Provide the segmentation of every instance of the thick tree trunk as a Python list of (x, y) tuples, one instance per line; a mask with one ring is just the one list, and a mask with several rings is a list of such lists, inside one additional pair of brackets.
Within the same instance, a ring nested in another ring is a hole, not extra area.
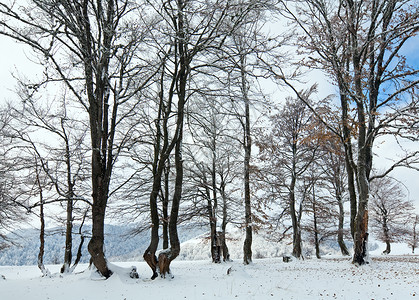
[[(358, 209), (356, 221), (354, 245), (354, 255), (353, 262), (359, 265), (364, 265), (362, 264), (368, 263), (368, 207), (369, 189), (369, 185), (367, 175), (367, 161), (365, 148), (369, 146), (365, 142), (365, 130), (360, 129), (359, 143), (358, 170), (359, 194)], [(363, 115), (360, 119), (360, 124), (364, 118), (364, 117)], [(360, 125), (360, 127), (364, 127), (366, 125)]]
[[(371, 154), (371, 149), (372, 145), (368, 143), (366, 132), (367, 131), (366, 126), (365, 113), (363, 104), (360, 100), (357, 105), (358, 117), (358, 162), (357, 174), (359, 195), (357, 213), (355, 225), (354, 246), (354, 255), (353, 262), (359, 265), (362, 265), (368, 262), (368, 211), (369, 189), (369, 184), (368, 180), (370, 163), (372, 159), (370, 156)], [(361, 83), (359, 79), (361, 75), (356, 70), (356, 87), (359, 100), (362, 96)], [(358, 67), (358, 66), (355, 62), (355, 66)]]
[[(92, 237), (88, 245), (88, 250), (91, 256), (91, 260), (101, 275), (108, 279), (112, 275), (112, 271), (108, 267), (104, 252), (104, 231), (105, 215), (108, 197), (108, 192), (110, 177), (110, 170), (106, 168), (103, 156), (99, 149), (94, 147), (92, 153), (92, 196), (93, 200), (92, 209)], [(99, 134), (93, 144), (99, 146), (100, 142), (98, 140)], [(96, 122), (93, 123), (97, 125)]]
[(109, 84), (109, 74), (110, 58), (112, 54), (108, 51), (103, 51), (99, 54), (96, 53), (95, 44), (99, 44), (104, 49), (111, 49), (113, 38), (115, 31), (110, 29), (114, 24), (115, 3), (112, 1), (107, 1), (107, 11), (106, 13), (109, 18), (104, 17), (105, 13), (102, 11), (98, 11), (101, 22), (99, 25), (101, 32), (100, 40), (96, 40), (92, 33), (91, 18), (89, 7), (89, 1), (82, 1), (80, 10), (81, 16), (76, 16), (81, 18), (81, 36), (79, 36), (81, 51), (83, 58), (85, 77), (85, 83), (89, 106), (88, 108), (90, 127), (92, 158), (92, 197), (93, 201), (92, 208), (92, 237), (88, 245), (88, 250), (91, 256), (91, 260), (102, 276), (108, 278), (112, 275), (112, 271), (108, 267), (104, 252), (104, 222), (109, 193), (109, 188), (114, 160), (113, 150), (118, 106), (118, 100), (114, 98), (113, 106), (110, 105), (109, 100), (111, 94)]
[(104, 249), (104, 226), (105, 212), (105, 208), (98, 204), (94, 204), (92, 210), (92, 237), (88, 245), (88, 250), (91, 256), (92, 261), (94, 265), (100, 273), (100, 274), (106, 278), (108, 278), (112, 275), (112, 271), (108, 268), (107, 263), (103, 249)]
[[(367, 175), (366, 154), (365, 147), (368, 147), (365, 142), (363, 144), (361, 141), (359, 146), (358, 167), (359, 197), (358, 204), (358, 208), (356, 222), (355, 226), (354, 251), (354, 255), (353, 262), (359, 265), (364, 265), (362, 264), (368, 263), (368, 207), (369, 189), (369, 185)], [(362, 141), (365, 136), (360, 128), (361, 133), (358, 140)], [(361, 127), (366, 125), (360, 125)]]
[(158, 275), (156, 271), (157, 267), (157, 263), (156, 252), (158, 247), (159, 241), (159, 218), (157, 206), (157, 199), (161, 184), (161, 172), (157, 172), (154, 176), (153, 189), (150, 195), (150, 211), (152, 223), (151, 232), (151, 238), (150, 243), (148, 247), (145, 251), (143, 255), (144, 260), (145, 260), (152, 270), (153, 273), (151, 279), (155, 279)]
[(351, 34), (350, 38), (352, 63), (354, 71), (355, 98), (358, 120), (357, 128), (358, 130), (358, 147), (357, 172), (357, 182), (359, 195), (357, 213), (355, 223), (354, 246), (354, 252), (353, 263), (360, 265), (368, 263), (368, 211), (369, 189), (369, 184), (368, 180), (372, 161), (371, 151), (372, 145), (372, 141), (368, 139), (367, 132), (366, 110), (364, 98), (362, 78), (361, 55), (359, 49), (357, 31), (357, 8), (355, 3), (351, 1), (347, 1), (350, 14), (349, 17), (349, 31)]

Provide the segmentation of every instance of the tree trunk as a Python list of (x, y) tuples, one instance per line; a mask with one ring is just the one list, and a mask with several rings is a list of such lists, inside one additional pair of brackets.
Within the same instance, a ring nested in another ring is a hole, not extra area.
[(212, 195), (212, 201), (208, 202), (210, 206), (212, 202), (213, 204), (211, 211), (211, 233), (213, 237), (212, 246), (212, 254), (213, 262), (217, 263), (221, 263), (221, 258), (220, 238), (217, 232), (217, 210), (218, 206), (217, 193), (216, 170), (216, 137), (214, 133), (212, 139), (212, 160), (211, 173)]
[(77, 252), (75, 261), (72, 267), (71, 268), (70, 272), (73, 272), (74, 270), (77, 266), (81, 259), (82, 255), (82, 248), (84, 243), (85, 237), (82, 231), (83, 226), (87, 215), (87, 210), (85, 214), (84, 214), (82, 222), (79, 228), (80, 241)]
[(67, 196), (66, 219), (66, 230), (65, 247), (64, 262), (61, 268), (60, 273), (66, 273), (70, 272), (70, 267), (72, 259), (72, 240), (73, 218), (73, 198), (74, 194), (73, 187), (71, 169), (71, 163), (70, 150), (69, 146), (68, 139), (66, 139), (66, 156), (67, 178), (67, 193), (66, 198)]
[[(188, 48), (185, 42), (185, 25), (184, 14), (185, 4), (183, 0), (177, 0), (177, 8), (176, 15), (173, 20), (176, 28), (176, 46), (179, 57), (179, 68), (173, 78), (172, 87), (176, 87), (176, 91), (178, 99), (177, 113), (176, 130), (172, 143), (175, 149), (175, 173), (176, 171), (174, 194), (172, 200), (171, 212), (169, 220), (169, 228), (170, 250), (163, 252), (159, 255), (164, 262), (158, 264), (164, 278), (166, 272), (170, 273), (170, 263), (180, 254), (180, 243), (178, 235), (177, 226), (181, 198), (182, 194), (183, 176), (182, 144), (183, 140), (184, 107), (186, 102), (186, 90), (187, 80), (189, 76), (190, 68), (190, 57), (188, 57)], [(172, 95), (175, 92), (171, 90)]]
[[(357, 176), (359, 189), (359, 196), (357, 213), (355, 225), (354, 254), (353, 262), (359, 265), (362, 265), (368, 262), (368, 210), (369, 188), (369, 184), (368, 180), (370, 155), (372, 145), (368, 144), (366, 134), (365, 113), (363, 104), (360, 101), (357, 106), (358, 116), (358, 130), (359, 134), (358, 139), (358, 172)], [(360, 80), (356, 80), (358, 95), (361, 95), (361, 84)], [(360, 73), (355, 77), (360, 78)]]
[[(107, 137), (102, 137), (93, 129), (92, 140), (94, 137), (92, 156), (92, 195), (93, 200), (92, 209), (92, 237), (88, 245), (88, 250), (91, 256), (92, 262), (102, 276), (108, 278), (112, 275), (112, 271), (108, 267), (104, 252), (104, 227), (105, 215), (108, 198), (108, 192), (110, 177), (110, 169), (107, 169), (105, 163), (106, 159), (103, 157), (103, 153), (98, 149), (102, 141), (107, 141)], [(92, 122), (96, 125), (95, 127), (97, 130), (97, 122)]]
[(245, 221), (246, 235), (243, 248), (244, 254), (244, 264), (250, 264), (252, 261), (252, 214), (251, 210), (250, 187), (250, 169), (251, 147), (250, 120), (250, 102), (248, 96), (248, 89), (246, 77), (246, 71), (245, 54), (240, 54), (241, 80), (241, 85), (242, 93), (245, 104), (245, 113), (244, 136), (244, 153), (245, 151), (244, 160), (244, 187), (245, 217)]
[(366, 113), (365, 111), (362, 79), (361, 56), (358, 47), (357, 24), (357, 8), (353, 1), (348, 1), (350, 14), (349, 19), (349, 32), (351, 33), (350, 40), (352, 53), (351, 54), (354, 71), (355, 99), (358, 118), (358, 148), (357, 171), (357, 179), (359, 195), (357, 213), (355, 223), (354, 246), (354, 252), (353, 263), (360, 265), (368, 263), (368, 210), (369, 188), (368, 178), (372, 159), (371, 152), (372, 142), (368, 140), (367, 135)]
[(179, 79), (180, 91), (178, 105), (178, 114), (175, 150), (175, 169), (176, 173), (174, 195), (173, 195), (171, 211), (169, 223), (170, 250), (161, 252), (159, 256), (159, 267), (162, 278), (167, 273), (171, 274), (170, 269), (170, 265), (173, 260), (176, 259), (180, 252), (180, 241), (178, 235), (177, 226), (180, 204), (182, 195), (183, 177), (183, 162), (181, 150), (182, 150), (183, 130), (185, 96), (186, 78), (187, 78), (186, 69), (184, 69), (184, 72), (180, 72), (181, 75)]
[(312, 201), (313, 217), (314, 236), (315, 246), (316, 257), (319, 259), (321, 258), (320, 253), (320, 246), (317, 220), (317, 210), (315, 194), (314, 189), (314, 184), (313, 186), (313, 197)]
[(100, 274), (106, 278), (108, 278), (112, 275), (112, 271), (108, 268), (107, 263), (103, 249), (104, 249), (104, 228), (105, 208), (97, 204), (93, 205), (92, 212), (92, 237), (88, 245), (88, 250), (91, 256), (94, 265), (100, 273)]
[(48, 271), (45, 267), (43, 260), (44, 253), (45, 237), (45, 228), (44, 209), (44, 205), (42, 202), (40, 205), (40, 220), (41, 224), (40, 231), (40, 244), (38, 256), (38, 267), (41, 271), (42, 272), (42, 276), (46, 276), (48, 275)]
[(100, 24), (102, 33), (101, 40), (96, 41), (92, 33), (92, 27), (90, 23), (91, 18), (89, 8), (89, 1), (84, 0), (81, 4), (81, 9), (82, 16), (76, 16), (81, 18), (82, 36), (79, 37), (84, 66), (86, 91), (89, 105), (88, 111), (89, 115), (92, 156), (92, 197), (93, 201), (92, 208), (92, 237), (88, 245), (88, 250), (91, 255), (91, 259), (93, 263), (102, 276), (108, 278), (112, 275), (112, 271), (108, 267), (104, 252), (104, 225), (105, 215), (109, 194), (109, 188), (115, 156), (113, 154), (114, 138), (115, 134), (118, 103), (117, 95), (115, 94), (111, 113), (110, 110), (111, 106), (109, 100), (111, 94), (109, 84), (110, 80), (109, 75), (110, 58), (112, 54), (108, 51), (104, 51), (100, 54), (95, 53), (95, 43), (97, 43), (105, 49), (111, 49), (112, 44), (115, 31), (110, 29), (114, 24), (114, 20), (115, 6), (113, 1), (107, 1), (107, 15), (109, 19), (104, 17), (104, 11), (99, 12), (102, 23)]
[(416, 214), (414, 221), (413, 221), (412, 238), (411, 242), (412, 254), (416, 253), (415, 252), (415, 250), (418, 244), (418, 239), (416, 229), (419, 220), (419, 216), (417, 215)]
[(225, 193), (225, 184), (223, 178), (221, 178), (221, 196), (223, 200), (223, 218), (221, 228), (222, 226), (222, 237), (223, 235), (222, 243), (223, 261), (230, 261), (230, 256), (228, 248), (226, 241), (226, 236), (227, 216), (227, 199)]
[(337, 196), (337, 197), (339, 209), (338, 231), (338, 235), (337, 238), (338, 242), (342, 255), (347, 256), (349, 255), (349, 252), (344, 241), (343, 234), (344, 228), (343, 230), (344, 222), (344, 213), (343, 200), (341, 196)]
[(207, 202), (207, 214), (210, 227), (210, 249), (212, 261), (214, 263), (219, 262), (217, 249), (216, 242), (217, 241), (216, 222), (217, 222), (214, 209), (213, 206), (213, 202), (211, 196), (211, 194), (205, 171), (203, 171), (202, 178), (205, 191), (205, 195)]
[[(172, 90), (169, 91), (169, 99), (167, 105), (164, 105), (164, 92), (163, 94), (164, 71), (162, 71), (160, 82), (159, 104), (158, 113), (158, 117), (156, 121), (156, 141), (154, 147), (153, 170), (153, 184), (149, 202), (151, 222), (152, 222), (150, 243), (148, 247), (144, 252), (143, 257), (152, 270), (153, 273), (151, 279), (154, 280), (158, 275), (156, 271), (157, 269), (157, 260), (156, 253), (159, 242), (159, 217), (157, 203), (158, 195), (161, 188), (162, 175), (173, 146), (169, 145), (169, 139), (167, 127), (168, 117), (171, 110), (171, 96)], [(164, 201), (168, 201), (167, 197)], [(160, 144), (163, 140), (163, 145)]]
[(384, 216), (383, 221), (383, 229), (384, 239), (386, 244), (386, 248), (383, 252), (383, 254), (389, 254), (391, 251), (390, 238), (389, 233), (389, 229), (387, 223), (387, 218), (388, 217)]
[(350, 203), (350, 226), (352, 238), (354, 238), (355, 230), (355, 220), (357, 212), (357, 201), (355, 183), (355, 174), (356, 170), (354, 170), (353, 155), (350, 128), (348, 114), (349, 105), (348, 104), (348, 98), (343, 92), (345, 89), (342, 83), (340, 83), (339, 88), (341, 92), (340, 98), (341, 100), (342, 117), (342, 121), (343, 143), (345, 152), (345, 165), (347, 176), (347, 180), (348, 188)]
[[(360, 147), (359, 153), (358, 164), (359, 198), (357, 216), (355, 225), (354, 254), (353, 262), (359, 265), (364, 265), (362, 264), (368, 263), (368, 209), (369, 187), (367, 176), (365, 151), (363, 149), (368, 145), (360, 143), (359, 147)], [(363, 134), (360, 134), (359, 140), (363, 140)], [(364, 125), (360, 125), (361, 127)]]
[(36, 170), (36, 179), (38, 186), (39, 190), (40, 204), (40, 214), (39, 216), (41, 225), (40, 228), (40, 244), (38, 256), (38, 267), (41, 271), (42, 272), (42, 276), (46, 276), (49, 275), (49, 271), (45, 267), (43, 260), (44, 255), (45, 235), (45, 228), (44, 207), (43, 188), (39, 177), (38, 170)]
[(390, 254), (391, 250), (391, 244), (389, 240), (386, 240), (386, 248), (383, 252), (383, 254)]
[(153, 186), (152, 191), (150, 195), (150, 211), (152, 223), (151, 232), (151, 238), (150, 243), (148, 247), (145, 251), (143, 255), (144, 260), (145, 260), (152, 270), (153, 273), (151, 279), (155, 279), (158, 275), (156, 271), (157, 266), (157, 262), (156, 253), (159, 242), (159, 232), (158, 234), (159, 226), (159, 218), (157, 206), (157, 199), (161, 184), (161, 177), (162, 173), (158, 171), (153, 175), (154, 179), (153, 180)]
[(289, 205), (290, 213), (292, 222), (293, 232), (293, 248), (292, 255), (297, 258), (300, 258), (302, 253), (301, 242), (301, 233), (300, 226), (297, 215), (295, 207), (295, 189), (296, 179), (294, 175), (292, 175), (291, 184), (290, 183)]
[(72, 199), (68, 199), (67, 202), (67, 211), (66, 230), (65, 247), (64, 262), (62, 267), (61, 268), (60, 272), (63, 273), (67, 273), (70, 271), (70, 267), (72, 259), (72, 230), (73, 226), (72, 221), (72, 209), (73, 203)]
[(163, 207), (163, 238), (163, 249), (168, 249), (169, 245), (168, 225), (169, 221), (168, 211), (169, 195), (170, 195), (169, 190), (169, 183), (170, 167), (170, 163), (168, 158), (164, 171), (164, 196), (162, 197), (163, 201), (162, 205)]
[(211, 200), (209, 192), (208, 186), (206, 186), (207, 196), (207, 208), (209, 220), (210, 228), (210, 234), (211, 252), (212, 262), (215, 263), (220, 261), (216, 258), (219, 257), (219, 253), (217, 251), (217, 241), (216, 222), (216, 218), (215, 218)]
[[(178, 235), (177, 226), (178, 217), (182, 193), (183, 177), (183, 162), (181, 152), (182, 142), (182, 138), (183, 134), (181, 133), (182, 129), (181, 129), (175, 149), (175, 166), (176, 170), (175, 189), (173, 198), (169, 224), (170, 248), (169, 264), (179, 255), (180, 251), (180, 243)], [(183, 108), (181, 115), (182, 124), (183, 122)]]

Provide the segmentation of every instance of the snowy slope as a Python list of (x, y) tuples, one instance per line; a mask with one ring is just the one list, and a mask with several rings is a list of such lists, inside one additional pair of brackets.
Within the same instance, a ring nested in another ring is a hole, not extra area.
[[(0, 267), (0, 272), (6, 279), (0, 279), (0, 299), (5, 300), (27, 299), (36, 300), (74, 300), (81, 299), (90, 300), (99, 299), (103, 300), (166, 299), (332, 299), (417, 299), (419, 291), (419, 258), (415, 256), (402, 256), (395, 258), (379, 257), (368, 266), (358, 267), (351, 264), (349, 259), (309, 259), (284, 263), (280, 258), (255, 260), (252, 265), (245, 266), (238, 261), (229, 263), (213, 264), (207, 261), (173, 261), (172, 268), (175, 277), (171, 279), (158, 278), (152, 282), (149, 278), (151, 271), (144, 262), (137, 264), (140, 279), (130, 279), (127, 274), (132, 263), (120, 263), (110, 266), (115, 273), (109, 280), (101, 280), (96, 273), (86, 269), (86, 265), (80, 265), (75, 274), (63, 276), (54, 273), (52, 277), (42, 278), (36, 267), (27, 266), (17, 267)], [(51, 272), (57, 272), (60, 266), (48, 266)]]
[[(280, 242), (271, 241), (268, 234), (261, 230), (257, 233), (253, 233), (252, 244), (252, 252), (254, 258), (268, 258), (281, 257), (284, 255), (290, 255), (292, 252), (292, 241), (291, 237)], [(209, 234), (207, 233), (185, 242), (181, 246), (180, 260), (203, 260), (210, 259), (210, 245)], [(226, 239), (230, 255), (232, 259), (242, 259), (245, 234), (244, 230), (239, 229), (233, 226), (227, 226)], [(339, 255), (340, 251), (336, 241), (330, 241), (327, 243), (321, 243), (321, 255)], [(314, 246), (308, 243), (303, 243), (303, 253), (305, 257), (314, 256)], [(374, 250), (377, 246), (374, 241), (373, 246)], [(348, 243), (348, 248), (350, 248), (351, 243)]]
[[(106, 224), (105, 227), (105, 249), (107, 257), (112, 261), (138, 261), (149, 244), (150, 238), (149, 232), (144, 232), (134, 236), (128, 236), (133, 227), (120, 225), (120, 226)], [(39, 230), (35, 229), (23, 229), (15, 232), (8, 237), (13, 239), (16, 245), (4, 250), (0, 251), (0, 265), (32, 265), (36, 264), (39, 250)], [(63, 259), (64, 255), (65, 236), (63, 234), (63, 229), (57, 228), (51, 228), (47, 230), (45, 241), (45, 247), (44, 262), (48, 264), (60, 263)], [(204, 232), (204, 229), (197, 227), (192, 228), (185, 226), (179, 226), (179, 236), (181, 241), (186, 241)], [(84, 230), (86, 237), (82, 250), (82, 262), (89, 263), (90, 256), (87, 251), (88, 237), (91, 231), (91, 226), (85, 226)], [(74, 234), (73, 241), (73, 254), (75, 257), (80, 241), (80, 237)], [(79, 230), (75, 227), (74, 231)]]
[[(89, 269), (86, 264), (79, 265), (74, 274), (62, 276), (58, 272), (61, 265), (47, 265), (53, 276), (43, 278), (38, 268), (34, 266), (0, 266), (0, 300), (28, 299), (35, 300), (98, 300), (174, 299), (312, 299), (417, 299), (419, 291), (419, 255), (380, 255), (385, 245), (377, 243), (377, 249), (371, 252), (372, 261), (369, 265), (358, 267), (351, 264), (351, 257), (341, 257), (333, 247), (323, 248), (324, 257), (320, 260), (306, 256), (305, 260), (293, 260), (289, 263), (284, 263), (281, 257), (275, 257), (291, 251), (291, 244), (270, 242), (261, 234), (255, 234), (253, 242), (254, 263), (248, 266), (243, 266), (241, 257), (244, 234), (238, 229), (230, 228), (227, 237), (233, 261), (228, 263), (212, 264), (209, 258), (209, 242), (206, 233), (182, 243), (180, 257), (172, 263), (173, 278), (150, 280), (151, 271), (145, 262), (113, 262), (110, 267), (114, 274), (110, 279), (104, 280), (95, 272)], [(394, 254), (405, 254), (411, 252), (405, 244), (393, 245)], [(136, 265), (140, 279), (131, 279), (128, 275), (132, 265)], [(305, 244), (306, 252), (312, 247)], [(256, 257), (271, 257), (262, 259)]]

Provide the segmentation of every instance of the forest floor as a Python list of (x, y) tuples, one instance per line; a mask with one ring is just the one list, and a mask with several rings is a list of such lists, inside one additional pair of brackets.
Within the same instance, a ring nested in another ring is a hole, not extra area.
[[(172, 266), (173, 278), (158, 278), (153, 281), (149, 279), (151, 272), (145, 262), (114, 263), (110, 267), (115, 273), (107, 280), (101, 279), (96, 272), (89, 270), (87, 265), (79, 265), (74, 274), (62, 276), (58, 273), (60, 266), (56, 265), (47, 266), (52, 275), (48, 277), (41, 277), (39, 269), (35, 266), (9, 266), (0, 267), (0, 299), (5, 300), (29, 299), (34, 300), (90, 300), (99, 299), (103, 300), (166, 299), (281, 299), (419, 299), (419, 255), (377, 255), (371, 257), (371, 263), (361, 267), (353, 265), (350, 257), (329, 256), (319, 259), (294, 260), (285, 264), (281, 258), (257, 259), (250, 265), (244, 266), (240, 260), (215, 265), (207, 261), (173, 261)], [(131, 265), (136, 265), (140, 279), (131, 279), (128, 275)]]

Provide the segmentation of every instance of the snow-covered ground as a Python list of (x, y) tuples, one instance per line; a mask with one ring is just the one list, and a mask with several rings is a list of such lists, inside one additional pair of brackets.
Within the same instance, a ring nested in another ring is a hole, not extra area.
[[(73, 274), (63, 276), (59, 274), (60, 265), (47, 265), (52, 275), (48, 277), (41, 277), (41, 273), (36, 266), (0, 266), (0, 300), (19, 300), (23, 299), (38, 300), (141, 300), (213, 299), (391, 299), (419, 299), (419, 256), (408, 254), (412, 251), (404, 244), (392, 244), (392, 255), (382, 255), (385, 245), (375, 241), (371, 243), (375, 249), (370, 252), (372, 262), (365, 266), (357, 267), (351, 263), (351, 257), (342, 257), (336, 249), (324, 246), (322, 259), (318, 260), (312, 255), (304, 260), (293, 259), (290, 263), (284, 263), (281, 256), (292, 251), (290, 242), (275, 243), (265, 239), (259, 234), (254, 235), (253, 251), (254, 263), (244, 267), (241, 257), (244, 233), (237, 229), (230, 229), (227, 236), (230, 253), (234, 261), (220, 264), (211, 264), (209, 256), (209, 240), (205, 234), (182, 243), (180, 256), (172, 264), (173, 278), (150, 280), (151, 271), (145, 262), (138, 262), (138, 257), (129, 262), (114, 262), (109, 266), (114, 273), (108, 280), (103, 280), (96, 272), (89, 270), (86, 264), (79, 265)], [(136, 265), (140, 278), (132, 279), (128, 276), (132, 265)], [(304, 247), (307, 254), (312, 246), (307, 244)]]
[(82, 300), (99, 299), (103, 300), (160, 299), (305, 299), (417, 299), (419, 295), (419, 257), (411, 255), (403, 256), (378, 256), (368, 265), (359, 268), (350, 263), (350, 258), (328, 257), (321, 259), (294, 260), (289, 263), (283, 263), (281, 258), (255, 259), (252, 265), (245, 266), (238, 260), (229, 263), (213, 264), (208, 261), (173, 261), (172, 266), (173, 278), (150, 280), (151, 272), (144, 262), (136, 263), (140, 279), (132, 279), (127, 275), (133, 262), (112, 264), (113, 276), (107, 280), (100, 279), (95, 272), (87, 269), (87, 265), (80, 265), (74, 274), (63, 276), (58, 275), (59, 265), (47, 266), (52, 273), (52, 277), (41, 277), (40, 272), (35, 266), (7, 267), (0, 267), (0, 274), (6, 278), (0, 280), (0, 299), (5, 300), (29, 299), (34, 300)]

